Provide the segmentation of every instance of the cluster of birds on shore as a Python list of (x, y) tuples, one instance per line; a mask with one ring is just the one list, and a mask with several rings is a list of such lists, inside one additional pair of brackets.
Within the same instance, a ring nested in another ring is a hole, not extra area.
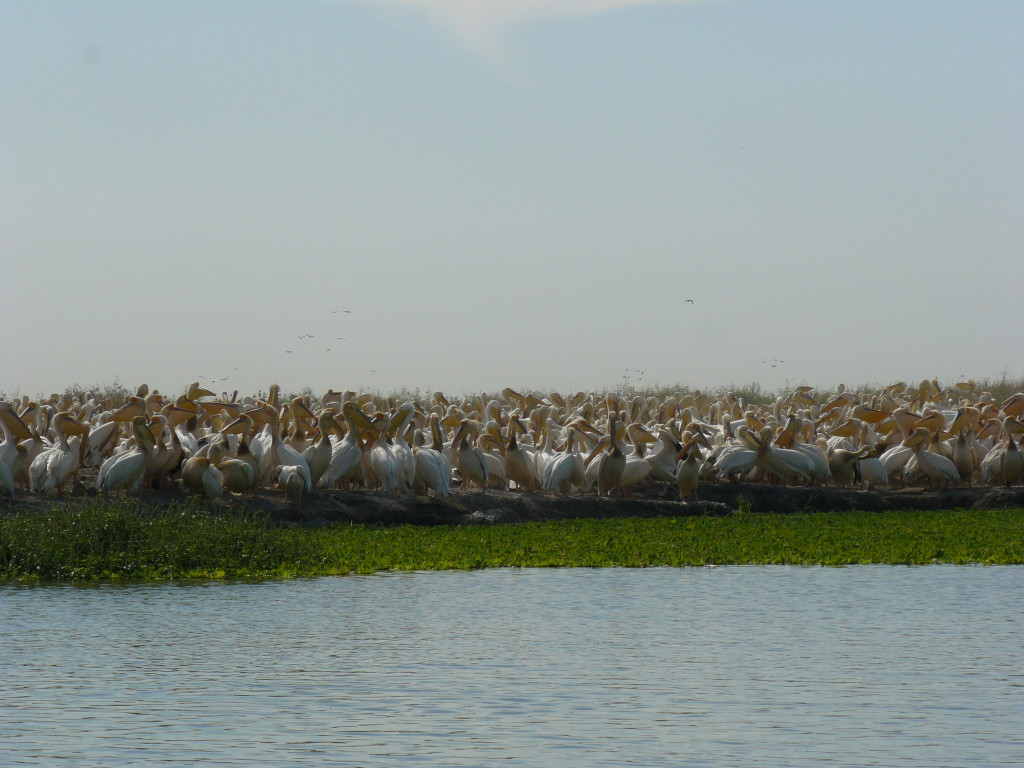
[(362, 489), (384, 493), (448, 496), (453, 487), (573, 494), (626, 495), (643, 486), (660, 486), (683, 499), (696, 498), (700, 483), (739, 481), (884, 489), (907, 485), (1020, 485), (1024, 476), (1024, 457), (1017, 446), (1024, 432), (1024, 391), (1000, 401), (968, 380), (944, 388), (934, 379), (915, 386), (900, 382), (872, 392), (837, 391), (822, 397), (803, 385), (765, 405), (750, 404), (729, 392), (714, 396), (697, 391), (660, 397), (616, 394), (522, 394), (508, 388), (496, 397), (475, 396), (452, 402), (438, 391), (428, 399), (399, 403), (371, 394), (330, 390), (320, 397), (283, 397), (275, 384), (265, 398), (219, 395), (194, 383), (176, 398), (142, 386), (117, 407), (94, 396), (55, 395), (37, 402), (26, 397), (0, 402), (0, 495), (64, 493), (83, 469), (96, 468), (97, 492), (140, 494), (180, 482), (187, 490), (209, 500), (279, 486), (300, 504), (304, 495), (332, 489)]

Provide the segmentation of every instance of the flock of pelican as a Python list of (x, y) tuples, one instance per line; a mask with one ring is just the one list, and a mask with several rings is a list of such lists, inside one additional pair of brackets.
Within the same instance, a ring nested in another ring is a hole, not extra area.
[(25, 397), (0, 402), (0, 495), (64, 493), (84, 468), (97, 468), (96, 489), (104, 495), (120, 491), (136, 494), (178, 483), (206, 500), (278, 486), (300, 503), (304, 495), (331, 489), (367, 489), (384, 493), (448, 496), (453, 487), (573, 494), (625, 495), (642, 486), (677, 489), (680, 499), (695, 498), (700, 483), (743, 481), (884, 489), (908, 485), (1020, 485), (1024, 476), (1024, 459), (1017, 445), (1024, 431), (1024, 392), (1000, 401), (968, 380), (946, 388), (925, 379), (917, 387), (900, 382), (874, 392), (837, 391), (821, 398), (809, 387), (800, 387), (764, 406), (747, 403), (728, 392), (714, 397), (698, 391), (662, 397), (607, 394), (522, 394), (507, 388), (497, 397), (476, 396), (454, 403), (438, 391), (428, 401), (398, 403), (364, 393), (329, 391), (320, 397), (282, 399), (276, 384), (265, 399), (218, 395), (194, 383), (178, 397), (167, 397), (144, 386), (117, 407), (88, 393), (81, 399), (59, 394), (37, 402)]

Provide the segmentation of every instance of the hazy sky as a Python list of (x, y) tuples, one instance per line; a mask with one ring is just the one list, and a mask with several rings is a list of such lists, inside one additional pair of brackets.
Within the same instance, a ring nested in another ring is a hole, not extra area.
[(287, 389), (441, 389), (452, 394), (513, 388), (569, 390), (681, 384), (702, 387), (758, 382), (770, 389), (804, 383), (819, 386), (1024, 374), (1024, 2), (853, 0), (654, 2), (619, 0), (368, 0), (0, 1), (0, 264), (2, 272), (0, 391), (34, 394), (113, 381), (175, 392), (200, 376), (249, 393), (276, 381)]

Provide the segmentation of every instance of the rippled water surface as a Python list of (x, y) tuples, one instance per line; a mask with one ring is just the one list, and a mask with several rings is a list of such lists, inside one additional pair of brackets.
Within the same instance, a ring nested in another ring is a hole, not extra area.
[(1013, 567), (863, 567), (839, 569), (774, 567), (623, 570), (510, 570), (358, 576), (282, 582), (0, 588), (0, 669), (4, 688), (0, 716), (0, 766), (83, 766), (434, 766), (969, 766), (1024, 766), (1024, 569)]

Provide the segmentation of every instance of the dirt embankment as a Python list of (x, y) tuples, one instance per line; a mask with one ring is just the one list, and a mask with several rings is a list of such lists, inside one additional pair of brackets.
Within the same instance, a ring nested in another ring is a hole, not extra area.
[[(884, 492), (857, 491), (822, 487), (793, 487), (728, 483), (700, 485), (699, 501), (679, 501), (675, 489), (646, 489), (628, 497), (599, 497), (594, 495), (561, 497), (537, 493), (455, 490), (448, 499), (410, 496), (388, 497), (372, 491), (327, 491), (305, 496), (300, 509), (279, 490), (265, 490), (255, 497), (234, 497), (206, 505), (212, 510), (249, 507), (266, 512), (273, 519), (283, 524), (314, 526), (340, 522), (367, 524), (455, 525), (509, 523), (563, 519), (711, 515), (728, 514), (748, 504), (751, 512), (778, 513), (813, 511), (985, 508), (1024, 508), (1024, 488), (965, 487), (939, 491), (912, 489)], [(11, 503), (0, 502), (0, 510), (28, 511), (52, 505), (57, 498), (19, 493)], [(186, 500), (187, 496), (179, 486), (145, 493), (143, 502), (159, 507)], [(80, 484), (64, 498), (70, 501), (96, 496), (89, 478), (84, 478), (85, 485)]]

